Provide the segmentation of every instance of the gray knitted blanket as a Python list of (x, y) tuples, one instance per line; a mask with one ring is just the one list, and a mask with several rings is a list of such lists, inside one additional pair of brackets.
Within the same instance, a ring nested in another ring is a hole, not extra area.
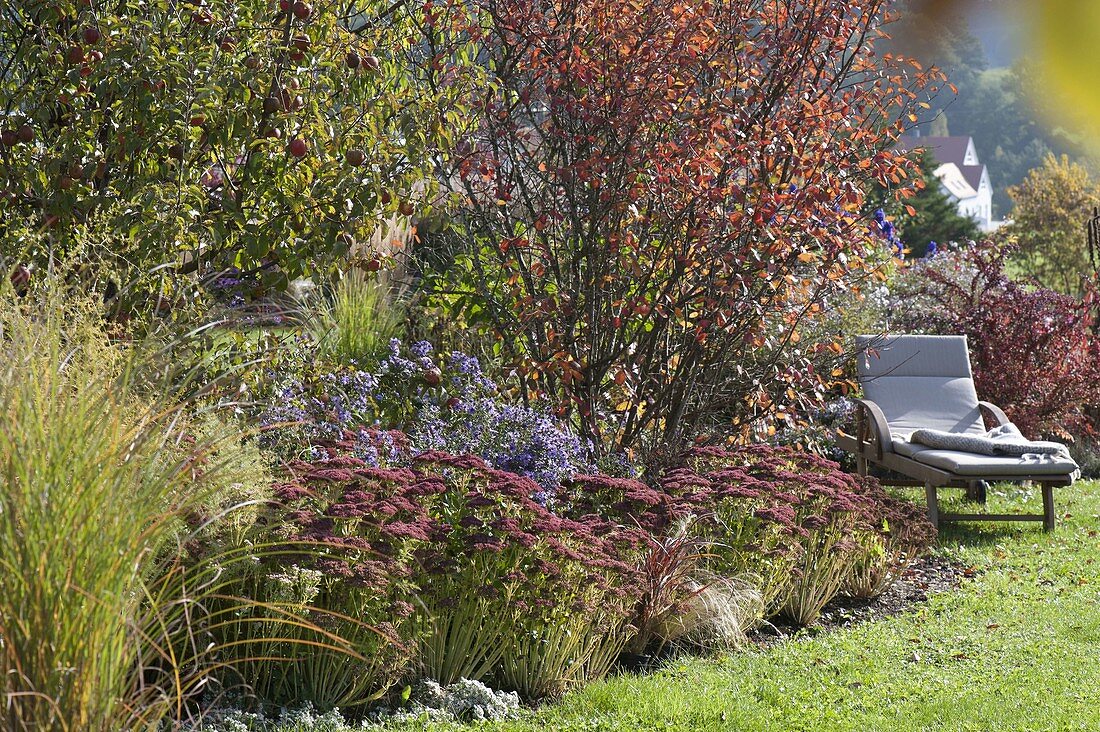
[(993, 456), (1010, 456), (1036, 460), (1051, 460), (1055, 458), (1069, 458), (1069, 452), (1065, 445), (1052, 442), (1033, 441), (1026, 439), (1014, 424), (1010, 423), (988, 431), (984, 435), (953, 433), (930, 429), (918, 429), (910, 435), (909, 442), (930, 447)]

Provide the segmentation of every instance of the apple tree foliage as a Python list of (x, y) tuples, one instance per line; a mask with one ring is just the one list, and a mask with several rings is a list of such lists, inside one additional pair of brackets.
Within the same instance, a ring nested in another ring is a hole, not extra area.
[(468, 118), (459, 106), (475, 67), (466, 62), (470, 39), (449, 24), (462, 8), (441, 13), (419, 3), (366, 0), (23, 0), (0, 9), (0, 259), (44, 262), (82, 247), (96, 249), (126, 276), (156, 271), (160, 288), (180, 288), (182, 274), (231, 268), (262, 273), (273, 285), (329, 265), (358, 241), (367, 240), (385, 217), (409, 214), (430, 202), (437, 161)]
[(444, 278), (438, 297), (497, 338), (500, 350), (520, 376), (529, 399), (548, 399), (594, 443), (612, 450), (749, 436), (768, 417), (782, 419), (821, 392), (831, 370), (821, 373), (822, 356), (836, 353), (837, 343), (803, 341), (800, 328), (836, 300), (874, 281), (887, 255), (860, 209), (873, 182), (908, 196), (915, 169), (892, 149), (923, 100), (944, 80), (940, 72), (876, 50), (892, 16), (884, 0), (792, 2), (767, 0), (479, 0), (471, 4), (484, 31), (479, 51), (493, 81), (477, 102), (481, 127), (457, 146), (452, 183), (464, 206), (459, 222), (467, 247)]

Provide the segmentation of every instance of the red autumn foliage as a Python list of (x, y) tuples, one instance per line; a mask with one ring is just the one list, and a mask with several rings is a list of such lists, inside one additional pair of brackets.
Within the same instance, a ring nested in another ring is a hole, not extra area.
[(813, 396), (812, 347), (800, 342), (799, 326), (828, 294), (852, 288), (873, 268), (881, 246), (859, 219), (865, 182), (876, 181), (895, 188), (908, 178), (908, 163), (890, 152), (912, 105), (941, 79), (940, 74), (873, 51), (887, 12), (881, 0), (775, 3), (752, 0), (622, 2), (618, 0), (483, 0), (477, 5), (487, 27), (480, 54), (496, 77), (479, 102), (484, 123), (461, 148), (455, 175), (468, 206), (460, 219), (476, 245), (451, 272), (447, 290), (469, 305), (467, 316), (497, 336), (531, 396), (548, 396), (573, 417), (583, 436), (610, 450), (747, 430), (753, 420)]
[(1001, 406), (1012, 420), (1028, 437), (1068, 436), (1088, 429), (1086, 409), (1099, 403), (1096, 386), (1100, 381), (1100, 343), (1095, 336), (1094, 327), (1098, 291), (1090, 284), (1080, 299), (1027, 282), (1010, 279), (1004, 268), (1013, 250), (1002, 244), (987, 242), (916, 265), (904, 278), (892, 330), (967, 335), (976, 388), (980, 397)]

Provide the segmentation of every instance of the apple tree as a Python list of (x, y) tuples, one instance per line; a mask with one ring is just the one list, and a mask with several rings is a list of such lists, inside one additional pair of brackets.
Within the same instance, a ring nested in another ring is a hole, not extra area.
[(180, 288), (182, 274), (211, 272), (230, 267), (261, 273), (273, 284), (328, 266), (358, 241), (367, 240), (385, 216), (408, 215), (429, 203), (439, 157), (468, 118), (459, 106), (476, 68), (467, 62), (469, 40), (452, 21), (462, 9), (439, 10), (413, 2), (320, 0), (27, 0), (0, 8), (0, 260), (38, 260), (91, 248), (125, 277), (156, 271), (160, 288)]

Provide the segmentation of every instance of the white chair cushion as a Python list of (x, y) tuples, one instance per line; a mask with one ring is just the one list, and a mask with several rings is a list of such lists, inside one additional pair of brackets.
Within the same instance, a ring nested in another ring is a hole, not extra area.
[(988, 475), (1005, 476), (1021, 476), (1025, 475), (1040, 476), (1074, 474), (1079, 468), (1072, 459), (1061, 458), (1039, 461), (1026, 460), (1015, 457), (997, 457), (930, 448), (895, 438), (892, 443), (894, 452), (927, 465), (959, 475), (980, 477)]

